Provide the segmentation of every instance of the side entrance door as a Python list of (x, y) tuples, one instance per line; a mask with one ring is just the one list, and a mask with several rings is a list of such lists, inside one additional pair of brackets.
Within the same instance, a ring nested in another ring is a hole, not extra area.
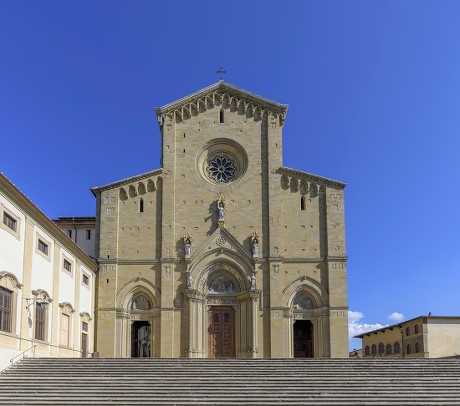
[(293, 333), (294, 339), (294, 358), (313, 358), (313, 325), (311, 321), (303, 320), (298, 320), (294, 322), (294, 329)]
[(134, 321), (131, 328), (132, 329), (131, 352), (131, 357), (150, 358), (150, 347), (151, 327), (149, 322), (145, 321)]
[(209, 358), (224, 358), (235, 357), (235, 312), (233, 308), (229, 306), (212, 306), (208, 313), (209, 321), (208, 335), (209, 337), (208, 344), (209, 352), (208, 354)]

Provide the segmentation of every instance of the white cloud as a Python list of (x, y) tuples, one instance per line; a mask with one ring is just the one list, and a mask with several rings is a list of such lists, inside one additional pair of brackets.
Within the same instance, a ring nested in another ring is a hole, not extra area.
[(394, 312), (388, 316), (388, 319), (394, 321), (398, 321), (396, 322), (403, 320), (405, 318), (404, 314), (396, 312)]
[(372, 324), (360, 322), (365, 317), (363, 313), (354, 311), (348, 311), (349, 327), (349, 339), (355, 336), (361, 334), (377, 329), (387, 326), (378, 323)]

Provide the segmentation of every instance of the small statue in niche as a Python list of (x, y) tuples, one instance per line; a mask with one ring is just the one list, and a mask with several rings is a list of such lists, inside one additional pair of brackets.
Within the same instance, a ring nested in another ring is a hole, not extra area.
[(258, 241), (255, 239), (252, 244), (252, 249), (253, 257), (258, 257), (258, 249), (259, 251), (258, 245)]
[(191, 258), (191, 253), (192, 245), (191, 247), (192, 239), (189, 233), (188, 233), (183, 237), (185, 252), (185, 258), (187, 259)]
[(223, 195), (221, 194), (220, 194), (217, 200), (218, 218), (218, 222), (221, 224), (223, 224), (225, 220), (225, 199)]
[(257, 232), (254, 231), (251, 238), (252, 250), (253, 259), (258, 257), (259, 249), (259, 237), (257, 233)]
[(187, 272), (187, 289), (192, 289), (192, 276), (190, 272)]
[(253, 272), (250, 278), (250, 290), (255, 290), (256, 288), (256, 277), (255, 272)]

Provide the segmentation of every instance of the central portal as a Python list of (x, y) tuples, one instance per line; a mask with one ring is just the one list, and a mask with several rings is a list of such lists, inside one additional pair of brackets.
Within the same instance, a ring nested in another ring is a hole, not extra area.
[(209, 321), (208, 334), (209, 338), (208, 345), (209, 351), (208, 358), (224, 358), (235, 357), (235, 312), (232, 306), (212, 306), (208, 314)]

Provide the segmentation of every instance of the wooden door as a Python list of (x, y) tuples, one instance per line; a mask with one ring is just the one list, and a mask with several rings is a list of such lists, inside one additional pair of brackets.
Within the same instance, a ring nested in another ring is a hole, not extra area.
[(83, 333), (82, 332), (81, 339), (82, 353), (82, 357), (85, 358), (88, 356), (87, 343), (87, 334)]
[(309, 358), (313, 357), (313, 326), (311, 321), (299, 320), (294, 322), (294, 358)]
[(222, 358), (235, 357), (235, 313), (233, 308), (229, 306), (213, 306), (208, 314), (209, 318), (209, 327), (208, 332), (209, 338), (208, 342), (209, 350), (209, 358)]

